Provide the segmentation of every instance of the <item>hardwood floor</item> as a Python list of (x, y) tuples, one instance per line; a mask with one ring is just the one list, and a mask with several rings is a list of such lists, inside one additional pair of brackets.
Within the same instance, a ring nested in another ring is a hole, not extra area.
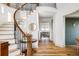
[(74, 47), (71, 47), (69, 46), (65, 48), (61, 48), (56, 46), (51, 42), (45, 43), (40, 42), (39, 45), (40, 46), (36, 49), (36, 53), (33, 54), (33, 56), (77, 56), (78, 53)]

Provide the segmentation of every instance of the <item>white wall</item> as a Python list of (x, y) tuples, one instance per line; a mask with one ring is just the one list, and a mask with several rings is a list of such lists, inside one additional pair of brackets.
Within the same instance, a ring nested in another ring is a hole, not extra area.
[(64, 32), (65, 32), (64, 29), (64, 22), (63, 17), (59, 11), (54, 17), (53, 20), (54, 18), (53, 23), (53, 39), (56, 46), (63, 47), (65, 46), (65, 42), (64, 39), (65, 41)]
[(61, 10), (66, 9), (66, 10), (74, 7), (75, 8), (79, 7), (79, 3), (57, 3), (56, 5), (57, 9)]
[(0, 24), (7, 23), (5, 22), (10, 22), (10, 20), (13, 21), (13, 14), (15, 10), (15, 9), (10, 8), (2, 4), (0, 4)]
[(39, 6), (45, 6), (54, 7), (55, 8), (56, 7), (56, 3), (39, 3)]
[[(29, 16), (27, 17), (26, 22), (26, 30), (27, 32), (32, 34), (32, 38), (37, 40), (37, 42), (35, 43), (33, 43), (33, 48), (38, 48), (38, 37), (39, 25), (38, 14), (36, 10), (35, 12), (34, 12)], [(29, 26), (31, 23), (35, 23), (36, 25), (36, 30), (34, 31), (30, 31)]]
[(56, 10), (58, 10), (54, 16), (53, 25), (53, 37), (55, 45), (61, 47), (65, 47), (65, 16), (78, 10), (79, 10), (79, 4), (63, 4), (61, 3), (60, 5), (60, 3), (56, 6), (58, 6), (58, 9)]
[(8, 12), (6, 8), (3, 8), (5, 7), (0, 4), (0, 24), (2, 24), (8, 21)]

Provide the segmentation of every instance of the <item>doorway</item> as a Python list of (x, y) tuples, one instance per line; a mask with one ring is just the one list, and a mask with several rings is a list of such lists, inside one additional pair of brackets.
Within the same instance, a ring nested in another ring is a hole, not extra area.
[(48, 22), (41, 22), (40, 25), (40, 41), (41, 43), (46, 45), (46, 43), (47, 45), (50, 39), (50, 23)]
[(48, 42), (53, 40), (53, 20), (49, 18), (41, 18), (39, 21), (39, 44), (40, 42), (46, 45), (48, 44)]
[(75, 45), (76, 43), (76, 37), (79, 36), (79, 18), (74, 18), (76, 17), (70, 18), (71, 17), (67, 18), (66, 17), (65, 24), (65, 44), (68, 45)]

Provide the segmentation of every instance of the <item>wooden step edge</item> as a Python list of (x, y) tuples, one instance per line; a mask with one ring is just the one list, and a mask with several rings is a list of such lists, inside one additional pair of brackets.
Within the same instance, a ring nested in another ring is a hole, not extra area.
[(14, 23), (6, 23), (4, 24), (0, 24), (3, 25), (14, 25)]
[(0, 34), (1, 35), (14, 35), (14, 33), (12, 34)]
[(14, 29), (12, 30), (13, 29), (9, 30), (8, 29), (6, 30), (5, 28), (4, 30), (0, 30), (1, 31), (14, 31)]
[[(6, 39), (0, 39), (1, 40), (13, 40), (14, 38), (8, 38)], [(17, 39), (15, 39), (15, 40), (16, 40)]]
[(14, 28), (14, 25), (13, 27), (9, 26), (7, 26), (1, 27), (0, 25), (0, 28)]
[[(1, 30), (1, 28), (3, 29), (6, 28), (4, 29), (9, 29), (5, 27), (0, 27)], [(12, 29), (12, 27), (9, 28)]]

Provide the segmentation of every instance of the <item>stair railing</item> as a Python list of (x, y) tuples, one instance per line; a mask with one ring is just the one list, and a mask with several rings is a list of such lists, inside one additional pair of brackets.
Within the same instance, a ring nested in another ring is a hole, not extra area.
[[(16, 15), (16, 14), (23, 6), (27, 4), (27, 3), (24, 4), (20, 7), (14, 12), (14, 17), (13, 15), (14, 21), (15, 30), (15, 34), (16, 38), (15, 36), (16, 42), (17, 44), (17, 42), (21, 45), (17, 45), (22, 48), (21, 50), (22, 52), (24, 48), (23, 45), (24, 44), (21, 44), (21, 41), (26, 40), (27, 48), (26, 55), (30, 55), (28, 56), (32, 55), (32, 35), (28, 33), (26, 33), (22, 30), (17, 21), (16, 17), (19, 17), (17, 16)], [(22, 47), (20, 46), (22, 45)]]

